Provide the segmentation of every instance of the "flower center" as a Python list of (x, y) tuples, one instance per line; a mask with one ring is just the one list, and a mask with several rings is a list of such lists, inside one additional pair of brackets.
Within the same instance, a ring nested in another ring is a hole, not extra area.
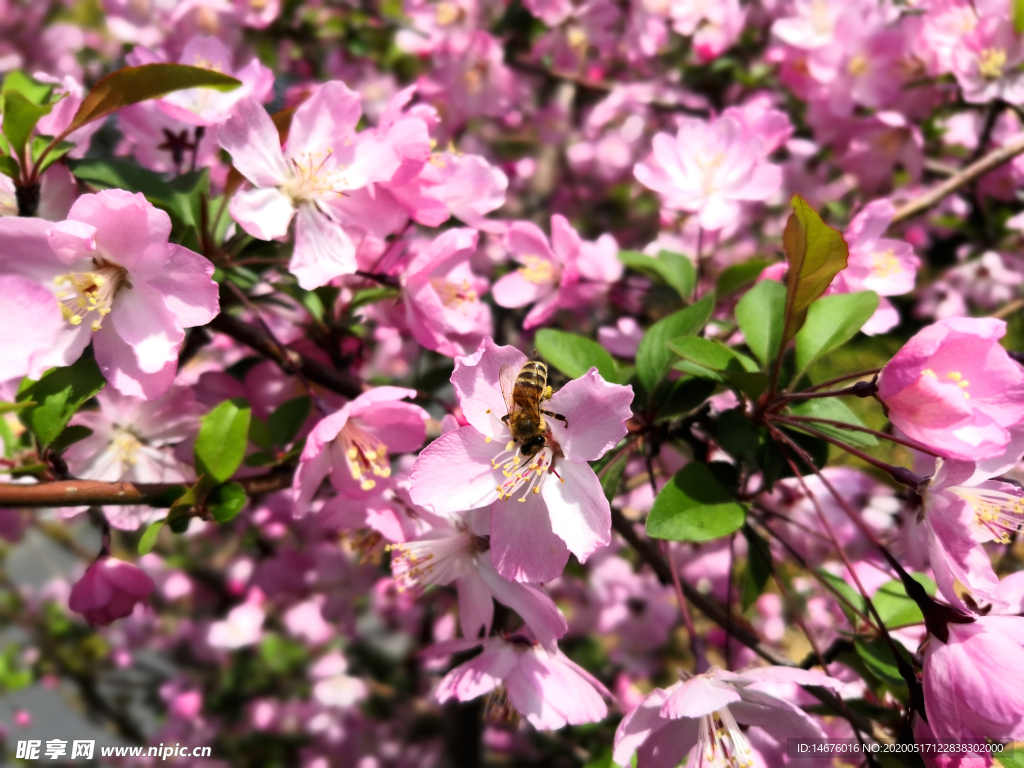
[(983, 50), (979, 56), (978, 63), (978, 70), (982, 77), (989, 80), (996, 80), (1002, 77), (1007, 59), (1007, 54), (1004, 49), (988, 48)]
[(292, 168), (292, 175), (281, 187), (281, 191), (292, 199), (295, 204), (311, 201), (325, 195), (340, 195), (351, 188), (346, 172), (348, 167), (329, 162), (333, 159), (333, 148), (328, 148), (326, 153), (316, 152), (307, 152), (296, 158), (290, 158), (289, 162)]
[(479, 298), (467, 279), (460, 284), (438, 277), (430, 278), (430, 282), (444, 305), (450, 308), (461, 308), (464, 303), (476, 303)]
[(93, 259), (94, 271), (86, 272), (72, 272), (57, 276), (54, 281), (61, 288), (56, 295), (63, 317), (73, 326), (79, 326), (90, 314), (95, 313), (91, 320), (91, 328), (94, 332), (100, 330), (103, 318), (111, 311), (114, 298), (122, 287), (132, 287), (124, 268), (101, 259)]
[[(525, 457), (521, 452), (521, 446), (510, 440), (503, 451), (499, 452), (491, 461), (493, 469), (501, 471), (505, 479), (496, 489), (500, 500), (506, 500), (525, 487), (519, 502), (524, 502), (530, 493), (539, 494), (545, 480), (549, 474), (554, 474), (563, 484), (564, 481), (553, 468), (554, 452), (552, 447), (546, 445), (531, 457)], [(524, 460), (528, 460), (529, 464), (524, 464)]]
[(462, 10), (455, 2), (450, 2), (442, 1), (437, 5), (435, 15), (435, 20), (438, 25), (444, 27), (460, 21), (463, 16)]
[(746, 737), (727, 708), (723, 708), (711, 714), (702, 716), (700, 720), (698, 740), (698, 750), (703, 754), (704, 760), (713, 765), (729, 766), (729, 768), (751, 768), (754, 764), (754, 754)]
[(951, 487), (946, 489), (967, 502), (974, 512), (977, 523), (992, 534), (997, 542), (1006, 544), (1010, 542), (1010, 534), (1016, 532), (1024, 522), (1024, 497), (996, 490), (973, 487)]
[[(967, 389), (970, 383), (968, 380), (964, 379), (961, 373), (957, 371), (951, 371), (946, 374), (945, 378), (951, 381), (961, 390), (965, 400), (970, 400), (970, 395)], [(924, 369), (921, 374), (922, 377), (927, 376), (938, 380), (938, 375), (931, 369)]]
[(387, 550), (392, 552), (391, 564), (394, 577), (400, 591), (411, 590), (421, 590), (432, 584), (445, 584), (462, 574), (462, 563), (478, 552), (486, 550), (480, 537), (476, 537), (465, 525), (458, 524), (459, 532), (453, 536), (388, 545)]
[(880, 278), (888, 278), (900, 274), (903, 270), (898, 259), (894, 255), (893, 249), (890, 248), (883, 252), (876, 252), (872, 254), (872, 271), (874, 276)]
[(524, 265), (518, 269), (525, 279), (535, 284), (541, 284), (553, 282), (556, 276), (556, 267), (552, 262), (539, 256), (530, 254), (521, 257)]
[(125, 472), (138, 461), (137, 453), (144, 445), (135, 434), (126, 429), (121, 429), (112, 440), (110, 448), (113, 452), (115, 460), (121, 464), (123, 472)]
[(353, 479), (360, 483), (361, 490), (371, 490), (377, 485), (373, 477), (389, 478), (391, 473), (390, 463), (388, 459), (387, 446), (376, 437), (349, 420), (339, 434), (338, 439), (343, 450)]
[(862, 54), (857, 54), (850, 59), (847, 67), (849, 74), (855, 77), (860, 77), (866, 74), (869, 70), (868, 58)]

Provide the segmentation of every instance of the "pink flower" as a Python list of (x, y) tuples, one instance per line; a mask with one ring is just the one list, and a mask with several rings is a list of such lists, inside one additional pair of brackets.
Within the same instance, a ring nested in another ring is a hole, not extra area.
[[(37, 219), (0, 219), (0, 233), (6, 248), (0, 259), (4, 269), (42, 282), (57, 295), (53, 301), (64, 318), (59, 331), (44, 348), (29, 351), (30, 374), (37, 376), (47, 366), (72, 364), (92, 341), (97, 361), (106, 379), (123, 394), (152, 400), (163, 395), (173, 383), (185, 328), (209, 323), (219, 310), (218, 288), (211, 278), (214, 266), (203, 257), (179, 245), (168, 243), (172, 223), (167, 214), (151, 205), (141, 193), (133, 194), (118, 189), (80, 196), (71, 209), (67, 220), (54, 225)], [(33, 317), (41, 318), (46, 313), (37, 305), (21, 307)], [(11, 317), (12, 322), (28, 322), (28, 317)]]
[[(63, 456), (75, 477), (113, 482), (172, 483), (194, 479), (192, 468), (176, 456), (170, 447), (195, 437), (199, 429), (199, 418), (205, 410), (195, 399), (192, 388), (178, 386), (172, 388), (160, 398), (150, 401), (122, 395), (106, 388), (97, 395), (101, 410), (82, 410), (73, 418), (72, 424), (89, 428), (92, 434), (71, 446)], [(128, 530), (138, 529), (154, 512), (148, 505), (105, 506), (104, 512), (113, 527)]]
[(442, 515), (491, 506), (491, 555), (498, 572), (506, 578), (530, 582), (548, 582), (560, 574), (571, 551), (581, 562), (610, 542), (610, 509), (597, 477), (587, 462), (598, 459), (625, 435), (633, 395), (632, 388), (608, 383), (594, 369), (563, 387), (544, 403), (544, 408), (565, 417), (568, 426), (553, 418), (546, 419), (550, 433), (545, 446), (532, 457), (525, 457), (502, 420), (507, 408), (501, 382), (502, 370), (518, 372), (528, 358), (513, 347), (498, 347), (487, 337), (473, 356), (458, 358), (451, 378), (468, 424), (439, 437), (419, 454), (411, 472), (411, 500)]
[(636, 768), (677, 765), (692, 752), (698, 763), (753, 765), (754, 754), (745, 731), (739, 725), (758, 726), (784, 745), (786, 738), (823, 738), (825, 734), (819, 724), (794, 703), (758, 689), (758, 685), (786, 683), (837, 688), (839, 681), (816, 672), (780, 667), (766, 667), (733, 673), (715, 668), (701, 675), (686, 678), (666, 689), (657, 688), (635, 709), (623, 719), (616, 732), (613, 761), (627, 767), (636, 753)]
[(1018, 740), (1024, 736), (1024, 669), (1019, 662), (1024, 649), (1024, 619), (1016, 616), (984, 616), (970, 623), (948, 623), (946, 640), (930, 635), (924, 654), (922, 680), (925, 707), (931, 729), (939, 741), (971, 741), (977, 739), (991, 739), (1001, 742)]
[(746, 131), (738, 120), (730, 116), (722, 116), (712, 122), (689, 118), (679, 120), (679, 130), (675, 137), (660, 132), (653, 138), (653, 151), (648, 160), (635, 166), (634, 173), (640, 182), (662, 195), (666, 208), (698, 213), (701, 227), (708, 230), (718, 230), (739, 216), (741, 201), (763, 201), (777, 193), (781, 186), (782, 172), (779, 166), (764, 162), (763, 139)]
[[(518, 634), (508, 638), (492, 637), (481, 640), (450, 641), (433, 646), (432, 654), (449, 653), (482, 645), (483, 652), (452, 670), (442, 680), (435, 694), (439, 703), (450, 700), (469, 701), (503, 686), (507, 701), (538, 730), (554, 730), (569, 724), (574, 725), (601, 721), (607, 714), (607, 707), (601, 696), (611, 697), (610, 692), (595, 678), (559, 651), (550, 651)], [(500, 698), (495, 704), (501, 706)]]
[(259, 641), (262, 635), (262, 629), (266, 614), (262, 606), (265, 597), (259, 588), (252, 588), (248, 594), (245, 602), (233, 608), (223, 620), (213, 622), (209, 627), (206, 638), (207, 643), (214, 649), (233, 650), (255, 644)]
[(91, 626), (108, 626), (115, 620), (131, 615), (137, 603), (145, 602), (156, 587), (152, 578), (139, 568), (129, 563), (104, 555), (92, 564), (81, 578), (72, 588), (69, 599), (69, 609), (82, 615)]
[(975, 28), (962, 37), (953, 52), (953, 71), (961, 88), (964, 100), (971, 103), (985, 103), (998, 99), (1014, 104), (1024, 104), (1024, 74), (1019, 69), (1024, 60), (1024, 40), (1015, 32), (1013, 20), (1003, 16), (988, 16), (980, 20)]
[(294, 112), (287, 141), (282, 152), (278, 131), (267, 112), (253, 99), (240, 100), (232, 117), (218, 131), (218, 141), (232, 156), (234, 165), (255, 188), (234, 195), (230, 208), (233, 218), (252, 236), (266, 240), (285, 238), (292, 219), (296, 219), (294, 252), (289, 267), (303, 288), (311, 289), (356, 270), (354, 239), (368, 232), (383, 237), (375, 217), (363, 215), (359, 225), (351, 221), (372, 202), (373, 183), (389, 181), (403, 163), (397, 148), (371, 132), (356, 133), (361, 112), (359, 95), (337, 80), (326, 83)]
[(989, 318), (948, 318), (921, 330), (892, 358), (879, 375), (878, 396), (887, 408), (890, 421), (907, 435), (949, 458), (976, 460), (999, 456), (1012, 440), (1009, 428), (1024, 419), (1024, 367), (1010, 359), (998, 342), (1007, 329), (1005, 321)]
[(389, 451), (397, 453), (418, 450), (425, 437), (425, 420), (429, 415), (420, 407), (400, 400), (417, 395), (415, 390), (385, 386), (369, 390), (319, 422), (309, 435), (293, 480), (294, 513), (299, 517), (309, 511), (312, 498), (325, 477), (329, 476), (336, 491), (354, 497), (363, 497), (376, 488), (378, 480), (386, 480), (391, 474)]
[(510, 225), (505, 239), (513, 257), (523, 266), (499, 279), (492, 290), (496, 302), (501, 306), (513, 308), (534, 304), (524, 322), (524, 329), (534, 328), (550, 319), (558, 308), (563, 292), (575, 285), (579, 278), (577, 261), (579, 257), (581, 242), (578, 234), (563, 216), (556, 214), (551, 219), (551, 240), (532, 222), (518, 221)]
[(488, 289), (487, 281), (473, 273), (469, 261), (477, 249), (478, 232), (470, 229), (450, 229), (422, 248), (406, 269), (404, 294), (407, 324), (414, 337), (425, 347), (451, 357), (464, 355), (478, 347), (483, 337), (493, 334), (493, 324), (489, 305), (480, 299)]
[(568, 630), (566, 620), (550, 597), (537, 587), (505, 579), (496, 572), (489, 553), (489, 542), (486, 536), (476, 535), (471, 527), (460, 518), (439, 517), (433, 529), (415, 541), (392, 545), (392, 569), (401, 589), (422, 589), (431, 584), (446, 585), (454, 582), (458, 590), (460, 623), (464, 637), (473, 638), (490, 635), (494, 609), (494, 599), (516, 611), (544, 647), (554, 652), (557, 640)]

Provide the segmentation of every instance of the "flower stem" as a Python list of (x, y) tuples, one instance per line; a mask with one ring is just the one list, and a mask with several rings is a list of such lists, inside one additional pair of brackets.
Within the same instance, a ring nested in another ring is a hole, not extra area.
[(791, 421), (825, 424), (843, 429), (865, 433), (902, 445), (932, 456), (942, 458), (941, 454), (915, 441), (858, 425), (840, 421), (815, 417), (787, 414), (784, 418)]

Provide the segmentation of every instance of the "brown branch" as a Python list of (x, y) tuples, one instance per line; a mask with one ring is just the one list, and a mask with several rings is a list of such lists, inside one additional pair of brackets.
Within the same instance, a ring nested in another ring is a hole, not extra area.
[(212, 330), (222, 333), (250, 347), (257, 352), (277, 363), (282, 370), (290, 374), (300, 372), (305, 378), (330, 390), (349, 398), (356, 398), (363, 392), (364, 386), (362, 381), (346, 371), (341, 371), (308, 357), (290, 348), (282, 348), (259, 329), (230, 314), (221, 313), (208, 325)]
[[(713, 621), (729, 631), (731, 635), (770, 663), (781, 666), (795, 666), (794, 662), (762, 643), (755, 633), (751, 632), (735, 619), (731, 620), (727, 617), (725, 609), (712, 599), (701, 593), (688, 583), (682, 582), (680, 586), (687, 600)], [(645, 562), (649, 564), (661, 583), (668, 585), (673, 581), (670, 566), (658, 553), (655, 548), (636, 533), (631, 522), (623, 516), (620, 510), (613, 507), (611, 511), (613, 528), (629, 543)]]
[(925, 193), (905, 204), (896, 210), (891, 222), (893, 224), (912, 218), (936, 205), (949, 195), (1024, 152), (1024, 136), (1021, 136), (988, 154)]
[[(151, 504), (163, 500), (170, 490), (185, 488), (183, 483), (150, 483), (108, 482), (89, 480), (64, 480), (52, 482), (29, 484), (0, 483), (0, 508), (66, 507), (71, 506)], [(287, 488), (291, 484), (292, 470), (276, 470), (265, 475), (237, 479), (250, 497)]]

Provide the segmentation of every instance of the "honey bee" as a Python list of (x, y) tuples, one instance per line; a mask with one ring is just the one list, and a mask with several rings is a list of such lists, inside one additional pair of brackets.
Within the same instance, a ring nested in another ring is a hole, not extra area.
[(506, 403), (507, 414), (500, 419), (508, 425), (513, 441), (519, 443), (522, 455), (529, 457), (536, 455), (546, 444), (549, 431), (545, 416), (560, 420), (568, 427), (566, 418), (541, 407), (543, 401), (550, 399), (553, 389), (547, 385), (547, 365), (537, 360), (530, 360), (516, 371), (514, 366), (503, 367), (499, 374), (501, 389)]

